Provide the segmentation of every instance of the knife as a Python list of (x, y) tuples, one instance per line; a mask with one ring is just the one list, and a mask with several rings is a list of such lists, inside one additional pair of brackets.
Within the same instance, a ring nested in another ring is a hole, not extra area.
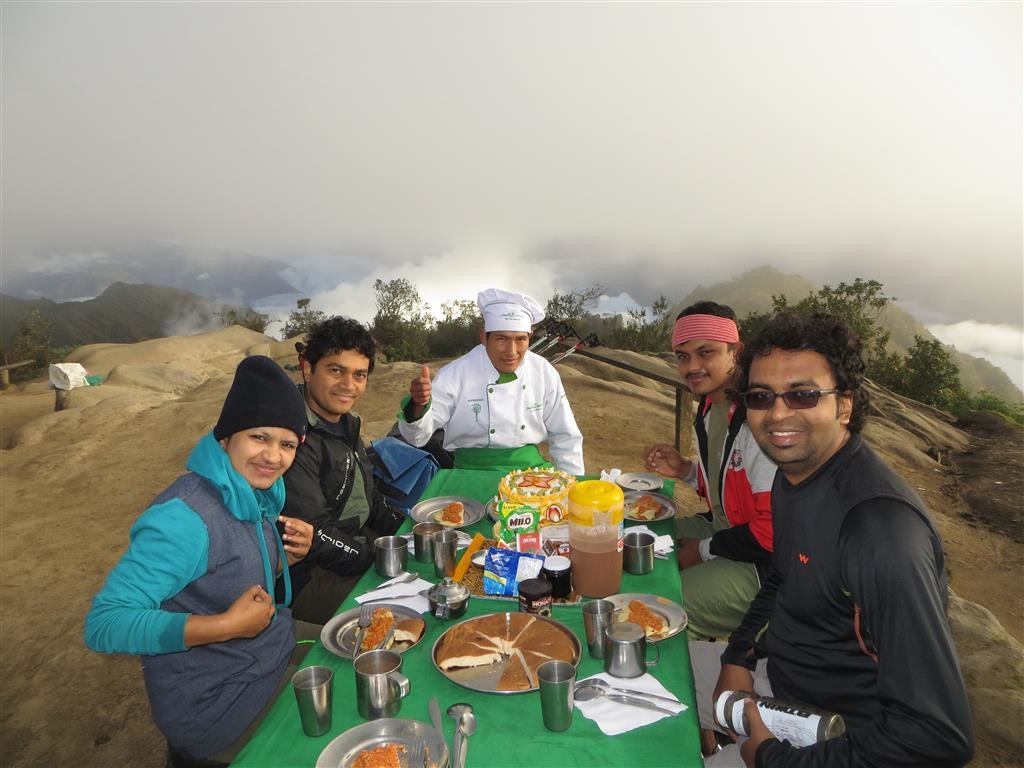
[(661, 707), (645, 699), (638, 698), (622, 694), (606, 693), (602, 695), (607, 699), (624, 704), (652, 710), (675, 716), (680, 712)]
[(438, 733), (441, 739), (444, 740), (444, 732), (442, 726), (441, 716), (439, 704), (437, 697), (432, 697), (429, 702), (428, 706), (429, 714), (435, 729)]

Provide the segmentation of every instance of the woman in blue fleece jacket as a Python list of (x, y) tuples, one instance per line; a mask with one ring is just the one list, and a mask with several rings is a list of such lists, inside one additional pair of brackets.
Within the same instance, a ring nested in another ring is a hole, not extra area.
[[(305, 557), (312, 539), (312, 527), (303, 521), (280, 516), (285, 496), (282, 474), (290, 467), (305, 430), (305, 406), (295, 386), (281, 368), (269, 358), (255, 355), (240, 362), (216, 427), (199, 441), (186, 462), (189, 472), (176, 480), (138, 519), (131, 530), (129, 547), (95, 598), (85, 623), (85, 642), (96, 652), (140, 654), (154, 721), (167, 738), (172, 762), (223, 758), (275, 693), (294, 647), (288, 566)], [(279, 573), (285, 583), (285, 604), (274, 605), (274, 583)], [(274, 522), (283, 523), (283, 539)]]

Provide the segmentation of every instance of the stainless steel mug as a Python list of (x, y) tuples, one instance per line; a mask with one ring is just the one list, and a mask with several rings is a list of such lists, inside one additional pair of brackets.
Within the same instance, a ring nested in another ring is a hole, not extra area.
[(402, 659), (401, 654), (388, 650), (373, 650), (361, 654), (354, 659), (353, 664), (355, 674), (357, 711), (366, 720), (395, 716), (400, 708), (402, 698), (410, 692), (410, 679), (401, 673)]
[(292, 686), (295, 694), (303, 732), (308, 736), (320, 736), (329, 731), (332, 723), (333, 671), (327, 666), (311, 666), (299, 670), (292, 676)]
[(646, 657), (647, 642), (644, 629), (637, 624), (625, 622), (609, 626), (605, 631), (604, 666), (605, 672), (613, 676), (626, 678), (639, 677), (645, 673), (647, 667), (657, 664), (660, 659), (660, 650), (656, 644), (650, 643), (657, 653), (655, 661), (648, 661)]
[(627, 532), (623, 539), (623, 569), (629, 573), (639, 575), (650, 573), (654, 566), (654, 550), (655, 538), (652, 534), (645, 532)]
[(435, 533), (440, 531), (444, 528), (439, 523), (433, 522), (423, 522), (416, 524), (413, 528), (413, 542), (414, 556), (417, 561), (425, 563), (433, 562), (433, 546), (431, 536)]
[(615, 607), (611, 601), (605, 600), (594, 600), (584, 604), (582, 608), (586, 637), (589, 652), (591, 657), (600, 659), (604, 657), (605, 630), (612, 625)]
[(451, 576), (454, 570), (456, 546), (458, 539), (458, 531), (451, 529), (444, 529), (431, 535), (436, 576), (440, 577)]
[(408, 553), (408, 543), (405, 538), (398, 536), (382, 536), (374, 540), (375, 552), (375, 568), (377, 573), (382, 576), (389, 577), (397, 576), (405, 572)]

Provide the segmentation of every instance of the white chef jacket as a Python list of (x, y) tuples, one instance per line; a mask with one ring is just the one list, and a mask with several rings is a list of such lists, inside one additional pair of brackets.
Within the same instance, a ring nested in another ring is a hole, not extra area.
[(499, 375), (482, 344), (441, 368), (432, 383), (430, 404), (424, 415), (413, 423), (399, 417), (399, 430), (405, 440), (415, 446), (423, 446), (438, 428), (445, 430), (444, 449), (452, 451), (462, 448), (517, 448), (546, 441), (555, 467), (572, 475), (584, 475), (582, 446), (583, 438), (574, 418), (557, 371), (546, 359), (528, 350), (516, 371), (517, 380), (495, 385)]

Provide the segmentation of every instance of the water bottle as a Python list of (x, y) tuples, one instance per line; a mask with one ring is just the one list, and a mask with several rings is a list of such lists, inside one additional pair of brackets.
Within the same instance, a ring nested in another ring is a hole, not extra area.
[(764, 724), (777, 739), (789, 741), (793, 746), (802, 747), (842, 735), (845, 731), (845, 722), (839, 714), (801, 705), (790, 704), (774, 698), (762, 697), (748, 691), (722, 691), (715, 704), (715, 720), (724, 727), (742, 736), (749, 736), (749, 725), (744, 710), (745, 699), (754, 699)]

